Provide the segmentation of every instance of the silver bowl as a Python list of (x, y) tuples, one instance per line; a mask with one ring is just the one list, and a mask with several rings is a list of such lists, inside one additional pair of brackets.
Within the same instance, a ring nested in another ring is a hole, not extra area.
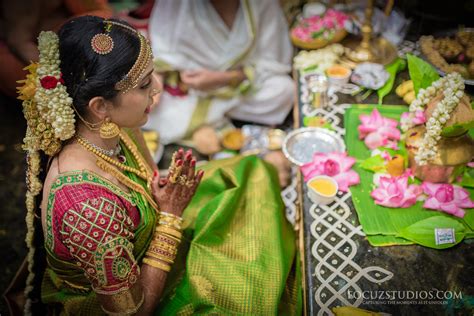
[(343, 140), (335, 133), (327, 129), (315, 127), (306, 127), (294, 130), (285, 137), (282, 148), (284, 154), (289, 161), (299, 166), (311, 162), (314, 153), (345, 152), (345, 145)]

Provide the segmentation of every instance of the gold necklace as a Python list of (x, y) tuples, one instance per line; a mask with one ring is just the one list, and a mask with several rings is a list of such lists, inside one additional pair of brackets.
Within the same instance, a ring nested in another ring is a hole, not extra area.
[(146, 191), (144, 187), (137, 183), (132, 180), (126, 176), (118, 169), (104, 160), (99, 157), (96, 162), (97, 166), (98, 166), (104, 171), (112, 175), (120, 182), (129, 188), (141, 194), (145, 197), (145, 198), (150, 204), (158, 213), (159, 207), (151, 195)]
[(91, 143), (87, 142), (81, 137), (76, 137), (78, 143), (82, 145), (84, 148), (103, 160), (117, 167), (122, 170), (130, 172), (135, 174), (141, 178), (147, 181), (148, 187), (151, 182), (151, 175), (148, 171), (145, 164), (139, 156), (136, 146), (132, 146), (130, 141), (124, 137), (123, 132), (121, 132), (120, 137), (125, 145), (130, 151), (137, 162), (139, 166), (139, 169), (132, 167), (126, 165), (110, 157), (99, 151), (91, 145)]

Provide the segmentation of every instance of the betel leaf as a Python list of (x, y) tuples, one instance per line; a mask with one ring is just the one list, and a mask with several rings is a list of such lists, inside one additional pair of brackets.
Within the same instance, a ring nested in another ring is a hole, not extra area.
[(410, 54), (407, 55), (409, 74), (414, 86), (415, 95), (418, 95), (419, 88), (426, 88), (430, 86), (433, 82), (440, 78), (435, 69), (431, 65), (420, 58)]
[(381, 155), (375, 155), (366, 159), (359, 164), (360, 167), (366, 170), (374, 172), (382, 172), (386, 170), (386, 163), (384, 159)]
[(387, 95), (392, 91), (395, 80), (397, 73), (405, 69), (406, 67), (406, 61), (400, 58), (397, 58), (396, 60), (387, 66), (386, 65), (386, 70), (389, 74), (390, 76), (384, 86), (377, 90), (377, 92), (379, 100), (379, 104), (382, 104), (383, 100), (383, 98)]
[[(465, 226), (456, 220), (445, 216), (433, 216), (417, 222), (403, 229), (399, 232), (399, 236), (424, 246), (436, 249), (443, 249), (451, 247), (457, 244), (463, 240), (465, 236)], [(436, 244), (436, 237), (435, 230), (438, 229), (454, 229), (455, 242)]]
[(460, 124), (455, 124), (451, 126), (443, 128), (442, 131), (441, 135), (444, 137), (453, 137), (458, 136), (463, 134), (470, 129), (474, 128), (474, 121), (470, 121), (472, 122), (468, 122)]

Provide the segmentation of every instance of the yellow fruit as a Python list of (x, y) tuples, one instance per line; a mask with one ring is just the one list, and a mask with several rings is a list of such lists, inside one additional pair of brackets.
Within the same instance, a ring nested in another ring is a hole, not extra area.
[(387, 164), (387, 172), (392, 176), (400, 176), (403, 174), (404, 170), (404, 159), (403, 157), (399, 155), (395, 155)]
[(407, 104), (411, 104), (415, 99), (415, 92), (413, 91), (411, 91), (404, 95), (403, 99)]
[(398, 96), (402, 97), (404, 96), (411, 91), (414, 91), (414, 86), (412, 80), (409, 80), (402, 83), (397, 87), (395, 91)]

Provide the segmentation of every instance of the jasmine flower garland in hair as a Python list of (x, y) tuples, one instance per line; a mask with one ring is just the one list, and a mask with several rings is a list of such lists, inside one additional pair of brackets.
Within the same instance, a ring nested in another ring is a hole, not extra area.
[(74, 112), (72, 106), (72, 98), (70, 98), (66, 90), (59, 66), (60, 65), (59, 54), (59, 37), (53, 32), (49, 31), (47, 32), (41, 32), (38, 39), (38, 44), (40, 55), (39, 65), (37, 71), (38, 80), (35, 98), (40, 115), (48, 123), (52, 126), (55, 137), (63, 141), (71, 138), (75, 132), (75, 125)]
[(39, 151), (43, 150), (47, 156), (54, 156), (61, 148), (61, 141), (69, 139), (75, 134), (75, 125), (74, 112), (72, 106), (72, 100), (69, 96), (64, 85), (60, 69), (59, 50), (59, 38), (54, 32), (41, 32), (38, 39), (40, 56), (39, 64), (32, 64), (26, 68), (29, 72), (25, 80), (20, 82), (25, 84), (19, 88), (19, 99), (23, 100), (23, 110), (27, 123), (27, 129), (23, 147), (27, 152), (28, 168), (26, 178), (27, 185), (26, 200), (27, 213), (26, 218), (27, 232), (25, 240), (28, 248), (27, 260), (29, 273), (26, 281), (25, 294), (26, 300), (24, 314), (31, 315), (31, 302), (29, 295), (33, 288), (34, 273), (33, 269), (35, 248), (33, 243), (34, 235), (35, 201), (37, 195), (41, 192), (42, 184), (39, 178), (41, 158)]

